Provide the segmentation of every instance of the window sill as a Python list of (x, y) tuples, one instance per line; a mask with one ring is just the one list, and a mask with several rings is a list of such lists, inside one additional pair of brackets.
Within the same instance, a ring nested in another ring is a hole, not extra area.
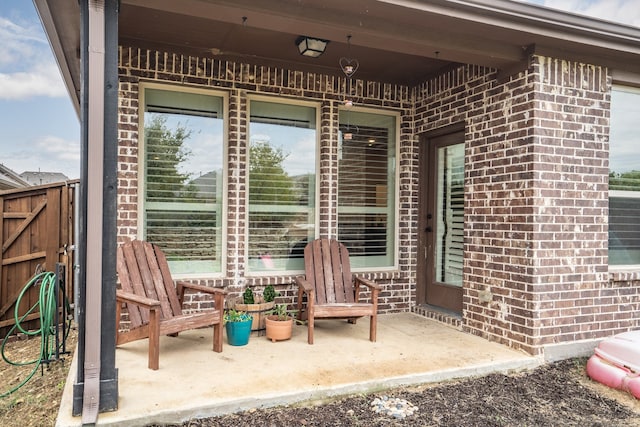
[(609, 280), (614, 282), (623, 281), (631, 281), (640, 280), (640, 265), (627, 265), (623, 266), (609, 266)]

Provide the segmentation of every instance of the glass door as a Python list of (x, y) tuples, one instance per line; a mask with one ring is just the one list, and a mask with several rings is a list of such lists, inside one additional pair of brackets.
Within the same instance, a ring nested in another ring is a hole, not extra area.
[(426, 201), (422, 204), (426, 209), (421, 210), (422, 222), (424, 226), (423, 251), (426, 265), (422, 268), (426, 303), (460, 313), (462, 309), (463, 261), (464, 201), (464, 132), (459, 132), (429, 139), (428, 146), (428, 161), (422, 163), (427, 170), (422, 172), (427, 181)]

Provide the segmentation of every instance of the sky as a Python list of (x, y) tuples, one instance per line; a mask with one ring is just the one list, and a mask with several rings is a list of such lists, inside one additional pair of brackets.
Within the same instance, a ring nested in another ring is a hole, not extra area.
[[(39, 19), (31, 0), (0, 0), (0, 163), (19, 173), (27, 171), (61, 172), (71, 179), (79, 177), (80, 161), (80, 130), (79, 121), (61, 77)], [(517, 0), (606, 20), (640, 27), (640, 0)]]
[(61, 77), (38, 16), (31, 0), (0, 0), (0, 162), (17, 173), (28, 171), (61, 172), (71, 179), (79, 177), (80, 161), (80, 130), (79, 121)]

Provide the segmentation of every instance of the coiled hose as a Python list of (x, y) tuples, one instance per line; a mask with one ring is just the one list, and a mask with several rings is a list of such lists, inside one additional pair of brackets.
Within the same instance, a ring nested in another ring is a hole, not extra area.
[[(4, 361), (14, 366), (25, 366), (34, 364), (34, 368), (28, 376), (16, 386), (9, 390), (0, 394), (0, 398), (6, 397), (21, 388), (31, 379), (43, 362), (50, 362), (53, 356), (57, 356), (59, 349), (63, 346), (70, 332), (71, 322), (64, 319), (66, 325), (58, 349), (55, 342), (52, 338), (55, 334), (58, 327), (55, 323), (57, 307), (56, 294), (57, 276), (52, 272), (41, 272), (33, 277), (24, 287), (16, 300), (14, 314), (15, 324), (4, 338), (0, 347), (0, 353)], [(31, 361), (10, 361), (5, 354), (5, 348), (9, 338), (17, 330), (29, 336), (41, 335), (41, 341), (39, 358)], [(22, 299), (32, 286), (40, 286), (39, 297), (37, 302), (23, 315), (19, 316), (18, 310)], [(22, 327), (21, 322), (34, 311), (39, 306), (40, 328), (32, 331), (27, 331)], [(65, 296), (64, 303), (68, 309), (70, 305)]]

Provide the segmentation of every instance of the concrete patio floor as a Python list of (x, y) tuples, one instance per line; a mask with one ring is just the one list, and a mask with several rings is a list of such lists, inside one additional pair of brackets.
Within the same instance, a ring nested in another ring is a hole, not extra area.
[[(434, 382), (457, 378), (532, 368), (541, 364), (542, 360), (463, 332), (439, 322), (411, 313), (379, 315), (377, 343), (368, 341), (368, 319), (361, 319), (355, 326), (341, 320), (321, 320), (316, 323), (314, 345), (307, 345), (306, 325), (295, 325), (292, 340), (274, 343), (263, 336), (252, 336), (248, 345), (239, 347), (225, 345), (222, 354), (211, 351), (211, 328), (182, 333), (177, 337), (161, 337), (160, 370), (147, 370), (147, 340), (139, 341), (119, 347), (116, 352), (119, 383), (119, 411), (99, 414), (97, 426), (142, 426), (152, 423), (180, 423), (189, 419), (220, 415), (256, 408), (270, 407), (349, 394), (376, 391), (395, 386)], [(76, 372), (75, 357), (64, 392), (56, 426), (81, 426), (80, 417), (72, 417), (72, 387)]]

